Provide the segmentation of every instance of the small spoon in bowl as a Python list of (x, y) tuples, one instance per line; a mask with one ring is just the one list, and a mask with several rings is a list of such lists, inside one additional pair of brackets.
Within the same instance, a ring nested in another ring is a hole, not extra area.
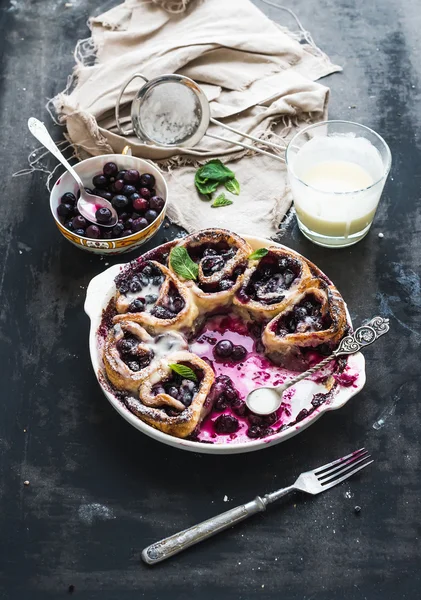
[(353, 354), (372, 343), (389, 331), (389, 319), (376, 316), (366, 324), (358, 328), (350, 335), (345, 336), (341, 341), (338, 348), (312, 368), (298, 375), (282, 385), (274, 387), (266, 386), (257, 388), (248, 394), (245, 402), (248, 408), (254, 413), (260, 415), (267, 415), (276, 411), (281, 405), (283, 393), (289, 388), (326, 366), (330, 361), (339, 356)]
[[(77, 202), (77, 208), (83, 217), (92, 223), (106, 227), (114, 227), (118, 220), (117, 212), (109, 201), (99, 196), (94, 195), (87, 192), (80, 177), (62, 154), (42, 122), (32, 117), (28, 119), (28, 127), (33, 136), (59, 160), (76, 181), (80, 191), (80, 196)], [(101, 213), (97, 213), (101, 208)]]

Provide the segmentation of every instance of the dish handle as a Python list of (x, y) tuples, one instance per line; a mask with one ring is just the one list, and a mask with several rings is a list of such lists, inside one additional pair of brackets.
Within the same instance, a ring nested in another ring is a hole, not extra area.
[(102, 316), (98, 314), (98, 307), (103, 306), (104, 296), (104, 292), (110, 285), (120, 270), (121, 266), (122, 265), (118, 264), (109, 268), (92, 279), (89, 284), (86, 293), (86, 297), (84, 307), (85, 312), (91, 320), (96, 316)]

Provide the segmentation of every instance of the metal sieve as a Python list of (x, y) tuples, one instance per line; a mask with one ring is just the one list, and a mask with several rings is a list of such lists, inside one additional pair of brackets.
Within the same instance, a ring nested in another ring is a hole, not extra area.
[[(210, 116), (210, 108), (208, 100), (199, 85), (189, 78), (184, 76), (173, 74), (165, 75), (149, 80), (142, 74), (136, 73), (127, 80), (122, 87), (117, 101), (115, 110), (116, 122), (119, 133), (124, 136), (135, 134), (141, 141), (163, 147), (193, 147), (205, 136), (248, 149), (267, 155), (281, 162), (285, 162), (284, 158), (255, 146), (207, 132), (210, 123), (220, 126), (237, 135), (276, 149), (285, 150), (286, 146), (282, 146), (253, 136), (224, 124)], [(120, 119), (120, 106), (123, 95), (130, 84), (136, 77), (141, 79), (145, 82), (137, 92), (131, 106), (132, 129), (123, 129)]]

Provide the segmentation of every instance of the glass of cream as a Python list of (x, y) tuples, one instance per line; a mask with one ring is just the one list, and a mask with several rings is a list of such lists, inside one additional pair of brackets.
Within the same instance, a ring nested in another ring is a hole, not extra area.
[(391, 152), (383, 138), (369, 128), (359, 124), (345, 121), (334, 120), (314, 124), (302, 130), (291, 139), (286, 151), (286, 159), (290, 187), (293, 197), (299, 228), (305, 236), (318, 245), (329, 247), (345, 247), (357, 243), (367, 234), (373, 221), (383, 188), (391, 166)]

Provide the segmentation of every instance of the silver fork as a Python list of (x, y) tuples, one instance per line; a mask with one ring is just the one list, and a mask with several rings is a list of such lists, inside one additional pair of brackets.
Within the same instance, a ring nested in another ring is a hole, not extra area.
[(162, 561), (232, 526), (257, 513), (265, 511), (268, 504), (272, 503), (293, 491), (300, 491), (315, 495), (325, 491), (342, 482), (373, 462), (368, 452), (363, 448), (328, 464), (301, 474), (293, 485), (268, 494), (263, 497), (257, 496), (253, 501), (239, 506), (153, 544), (144, 549), (142, 553), (142, 560), (151, 565)]

